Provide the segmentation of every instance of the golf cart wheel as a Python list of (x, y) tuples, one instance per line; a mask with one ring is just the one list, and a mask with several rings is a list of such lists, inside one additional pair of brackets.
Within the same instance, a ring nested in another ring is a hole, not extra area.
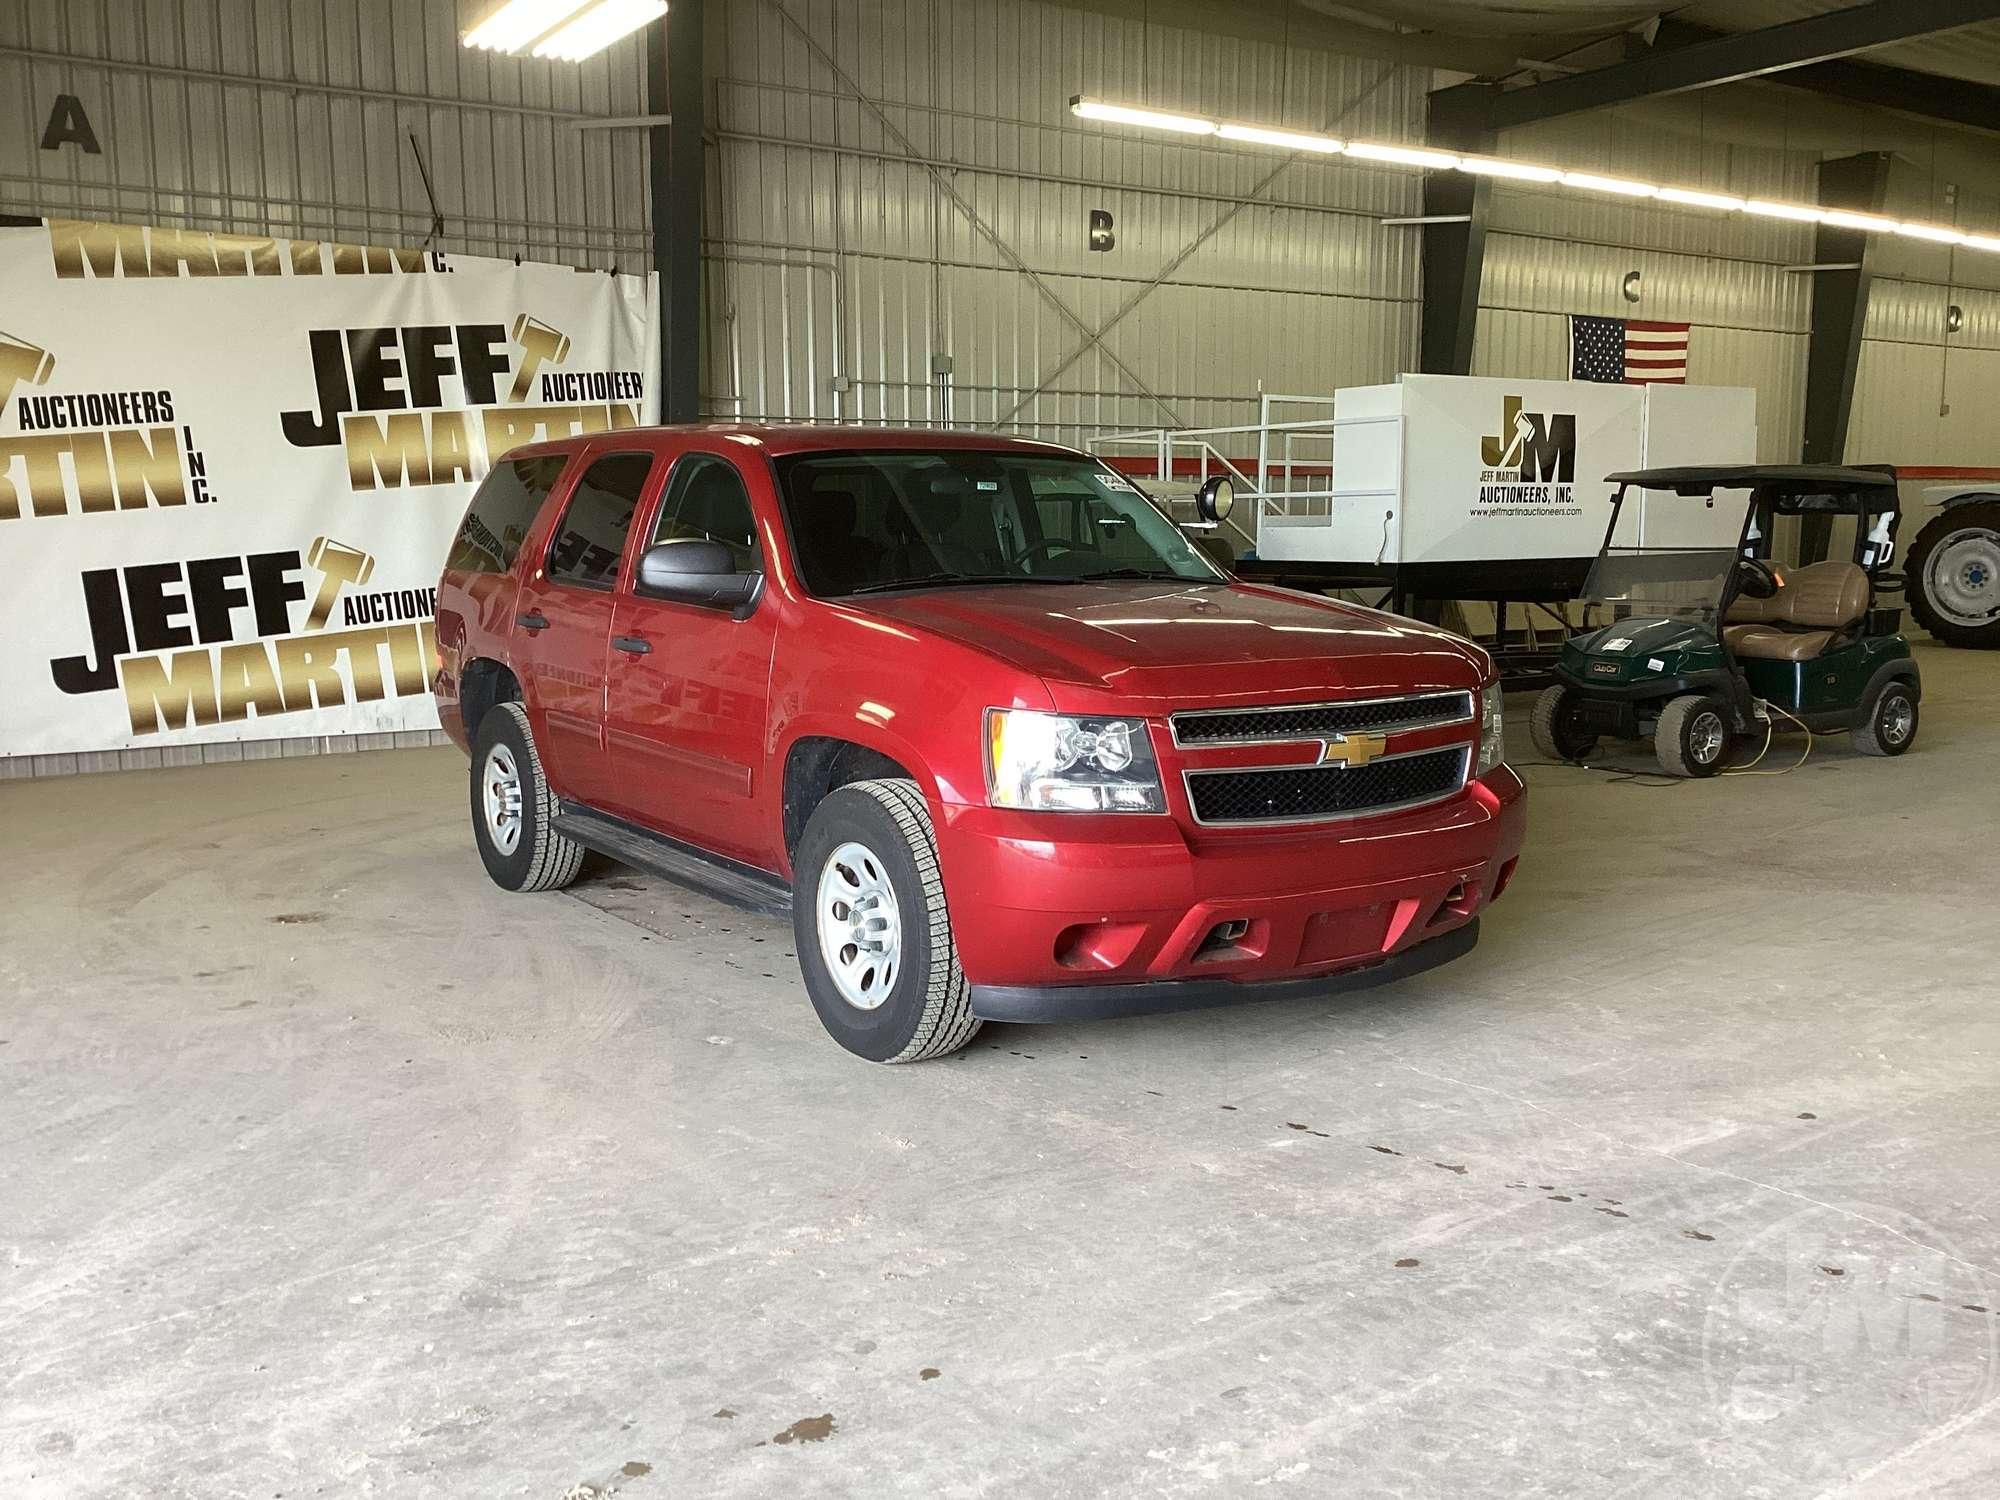
[(1913, 742), (1917, 732), (1919, 715), (1917, 695), (1909, 682), (1894, 678), (1882, 686), (1853, 728), (1851, 738), (1855, 748), (1866, 755), (1897, 756), (1905, 752)]
[(1908, 605), (1917, 622), (1944, 644), (1966, 648), (2000, 649), (2000, 497), (1954, 505), (1925, 524), (1910, 547), (1906, 568)]
[(795, 850), (793, 912), (797, 954), (810, 999), (826, 1031), (847, 1050), (873, 1062), (900, 1063), (942, 1056), (964, 1047), (979, 1029), (953, 937), (929, 809), (915, 782), (899, 778), (854, 782), (831, 791), (815, 808)]
[(1729, 759), (1731, 737), (1725, 705), (1718, 699), (1690, 693), (1670, 700), (1658, 716), (1655, 733), (1655, 751), (1661, 767), (1671, 775), (1693, 778), (1708, 777), (1720, 771)]
[(1540, 754), (1551, 760), (1571, 762), (1580, 761), (1597, 747), (1599, 736), (1586, 728), (1581, 721), (1579, 696), (1572, 690), (1560, 683), (1546, 689), (1536, 700), (1530, 720), (1531, 740)]

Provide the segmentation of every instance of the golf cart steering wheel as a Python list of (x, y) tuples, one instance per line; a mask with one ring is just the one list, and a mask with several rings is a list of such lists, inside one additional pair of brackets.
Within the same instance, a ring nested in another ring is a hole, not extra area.
[(1050, 560), (1063, 553), (1073, 553), (1083, 550), (1074, 544), (1061, 538), (1043, 538), (1022, 549), (1009, 559), (1010, 565), (1023, 565), (1046, 554)]
[(1765, 559), (1745, 558), (1738, 561), (1739, 594), (1754, 599), (1768, 599), (1776, 595), (1783, 586), (1783, 576)]

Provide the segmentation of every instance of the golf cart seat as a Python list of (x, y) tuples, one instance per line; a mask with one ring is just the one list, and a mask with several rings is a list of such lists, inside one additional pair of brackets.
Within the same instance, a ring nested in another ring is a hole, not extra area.
[(1816, 658), (1845, 630), (1860, 620), (1869, 608), (1872, 589), (1867, 573), (1858, 565), (1848, 561), (1824, 561), (1785, 572), (1783, 586), (1769, 599), (1737, 598), (1727, 612), (1723, 639), (1735, 657), (1797, 662)]

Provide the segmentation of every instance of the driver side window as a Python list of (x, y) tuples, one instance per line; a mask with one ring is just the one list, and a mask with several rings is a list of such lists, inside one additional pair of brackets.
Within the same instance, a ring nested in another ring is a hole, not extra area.
[(733, 464), (718, 455), (697, 453), (686, 455), (674, 466), (651, 544), (683, 539), (712, 540), (727, 547), (736, 572), (759, 572), (761, 565), (753, 511), (743, 479)]

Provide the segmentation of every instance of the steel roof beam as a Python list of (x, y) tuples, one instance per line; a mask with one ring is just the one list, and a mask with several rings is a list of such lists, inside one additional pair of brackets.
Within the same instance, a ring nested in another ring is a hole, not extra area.
[(1658, 95), (1689, 91), (1832, 63), (1880, 47), (2000, 18), (2000, 0), (1873, 0), (1867, 3), (1749, 32), (1721, 34), (1683, 46), (1653, 49), (1640, 58), (1497, 95), (1491, 100), (1491, 124), (1507, 128)]

